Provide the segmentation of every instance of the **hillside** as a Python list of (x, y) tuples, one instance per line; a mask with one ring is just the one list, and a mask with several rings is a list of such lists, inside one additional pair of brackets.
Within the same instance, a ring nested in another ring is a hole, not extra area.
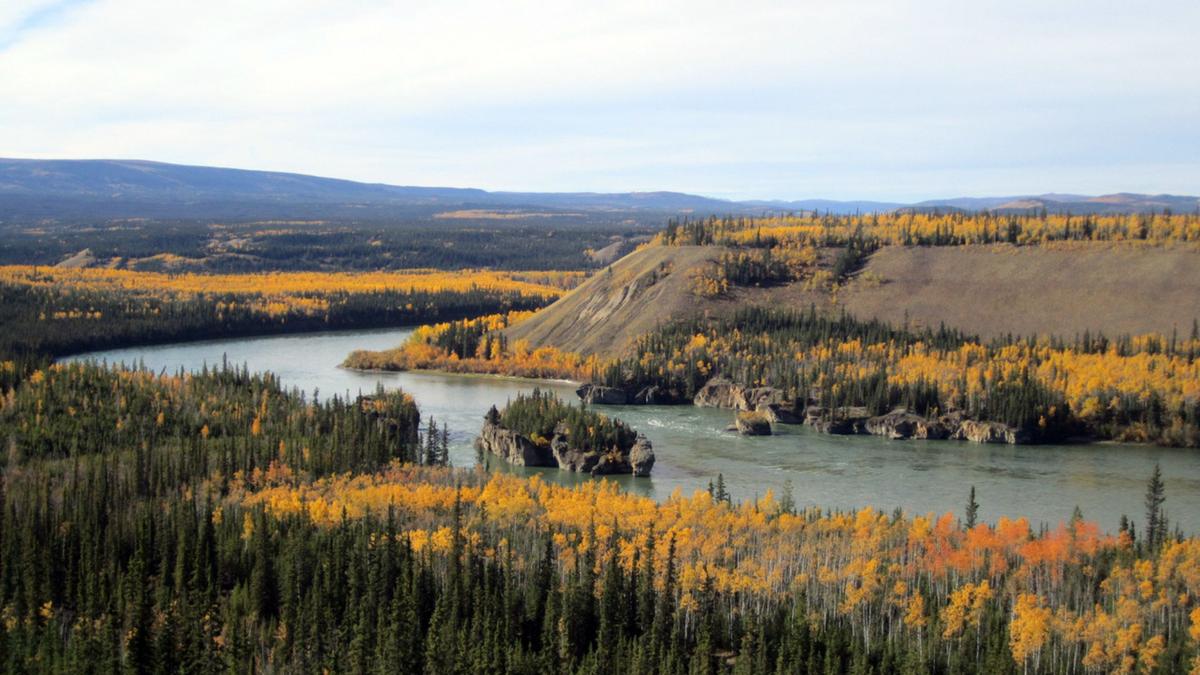
[(616, 355), (628, 348), (637, 337), (652, 330), (659, 323), (705, 309), (713, 309), (727, 303), (714, 302), (698, 303), (689, 290), (689, 273), (705, 264), (719, 254), (720, 250), (713, 247), (654, 247), (641, 249), (621, 259), (533, 317), (509, 329), (507, 333), (512, 340), (528, 340), (535, 346), (551, 346), (584, 354)]
[(871, 256), (862, 274), (839, 295), (839, 302), (857, 317), (882, 319), (898, 324), (908, 318), (912, 325), (937, 327), (940, 323), (988, 338), (1002, 334), (1071, 336), (1088, 331), (1113, 335), (1157, 332), (1169, 336), (1174, 329), (1183, 337), (1190, 332), (1193, 320), (1200, 316), (1200, 250), (1186, 247), (1168, 248), (1091, 243), (1059, 247), (1016, 247), (1005, 245), (950, 247), (885, 247)]
[(1009, 217), (915, 214), (847, 218), (815, 216), (746, 220), (728, 218), (672, 223), (649, 245), (613, 264), (542, 312), (496, 315), (423, 327), (395, 350), (351, 353), (347, 367), (390, 370), (427, 369), (586, 380), (580, 394), (588, 403), (682, 403), (741, 409), (737, 430), (745, 434), (770, 433), (771, 422), (806, 423), (823, 432), (1012, 443), (1053, 442), (1085, 437), (1200, 448), (1200, 216)]
[(0, 220), (27, 218), (100, 217), (195, 218), (369, 218), (434, 217), (472, 208), (501, 210), (520, 218), (528, 208), (554, 213), (572, 211), (680, 214), (685, 213), (744, 213), (762, 211), (759, 207), (682, 193), (664, 191), (605, 193), (492, 192), (471, 188), (401, 186), (360, 182), (292, 173), (183, 165), (137, 160), (41, 160), (0, 158)]
[[(1007, 334), (1072, 336), (1088, 331), (1110, 335), (1158, 332), (1169, 336), (1173, 329), (1186, 337), (1200, 312), (1200, 250), (1189, 247), (1142, 247), (1101, 242), (1058, 247), (994, 245), (951, 247), (885, 247), (874, 253), (860, 272), (835, 293), (813, 289), (803, 282), (760, 288), (733, 288), (725, 297), (700, 298), (691, 291), (689, 276), (727, 249), (713, 246), (647, 247), (630, 254), (528, 320), (507, 330), (509, 337), (586, 355), (614, 356), (625, 352), (639, 336), (668, 321), (698, 314), (727, 316), (740, 307), (758, 305), (780, 309), (843, 308), (859, 319), (883, 319), (899, 325), (907, 319), (913, 327), (945, 325), (985, 337)], [(828, 267), (827, 254), (819, 266)]]
[[(692, 290), (693, 276), (730, 249), (717, 246), (647, 246), (629, 254), (535, 315), (505, 331), (511, 340), (528, 340), (532, 347), (550, 346), (587, 356), (615, 357), (624, 354), (639, 337), (670, 321), (701, 315), (720, 317), (732, 316), (739, 308), (755, 304), (806, 309), (812, 305), (829, 306), (831, 296), (823, 290), (809, 288), (803, 282), (767, 287), (734, 287), (726, 294), (715, 297), (700, 297)], [(820, 267), (829, 267), (824, 254)]]
[(843, 201), (821, 199), (732, 201), (672, 191), (590, 192), (511, 192), (467, 188), (400, 186), (281, 172), (173, 164), (139, 160), (45, 160), (0, 158), (0, 223), (35, 220), (124, 218), (249, 220), (272, 218), (345, 220), (452, 217), (463, 212), (489, 212), (497, 218), (536, 221), (549, 216), (618, 215), (617, 221), (627, 217), (694, 214), (741, 215), (815, 211), (838, 214), (883, 213), (904, 209), (969, 211), (1081, 213), (1195, 212), (1200, 206), (1198, 197), (1122, 193), (1097, 197), (1059, 194), (938, 199), (912, 203), (861, 200)]
[(190, 166), (138, 160), (46, 160), (0, 159), (0, 195), (46, 195), (106, 198), (116, 200), (154, 200), (251, 199), (273, 201), (293, 200), (315, 202), (384, 200), (388, 201), (461, 203), (481, 199), (486, 193), (480, 190), (432, 187), (400, 187), (289, 173), (200, 166)]

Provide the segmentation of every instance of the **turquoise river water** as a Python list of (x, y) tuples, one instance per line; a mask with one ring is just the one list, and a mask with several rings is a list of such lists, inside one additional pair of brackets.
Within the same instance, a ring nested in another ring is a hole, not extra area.
[[(1076, 505), (1105, 529), (1114, 531), (1122, 513), (1141, 523), (1144, 485), (1157, 461), (1166, 476), (1167, 510), (1172, 522), (1191, 534), (1200, 531), (1200, 451), (1132, 445), (1007, 446), (945, 441), (894, 441), (868, 436), (842, 437), (818, 434), (805, 427), (779, 426), (775, 436), (749, 438), (725, 432), (733, 412), (684, 406), (623, 406), (604, 409), (647, 435), (654, 445), (657, 461), (651, 478), (614, 477), (626, 489), (662, 500), (679, 488), (685, 493), (703, 488), (721, 472), (734, 498), (752, 498), (769, 490), (780, 491), (789, 480), (797, 505), (846, 510), (868, 505), (887, 510), (899, 507), (910, 513), (962, 511), (971, 485), (976, 486), (981, 518), (991, 521), (1002, 515), (1028, 517), (1032, 523), (1054, 525), (1069, 517)], [(285, 385), (324, 397), (374, 391), (377, 385), (401, 388), (415, 396), (424, 418), (450, 425), (452, 443), (451, 460), (457, 466), (471, 466), (477, 461), (471, 444), (489, 405), (501, 406), (519, 392), (548, 387), (574, 402), (574, 387), (566, 383), (421, 372), (367, 373), (339, 369), (339, 363), (354, 349), (385, 349), (403, 342), (411, 328), (217, 340), (111, 350), (78, 355), (67, 360), (89, 359), (137, 364), (159, 371), (193, 370), (227, 360), (257, 371), (274, 371)], [(568, 483), (589, 478), (553, 469), (513, 469)]]

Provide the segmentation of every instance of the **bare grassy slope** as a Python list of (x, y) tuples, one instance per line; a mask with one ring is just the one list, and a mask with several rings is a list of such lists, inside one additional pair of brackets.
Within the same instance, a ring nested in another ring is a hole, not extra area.
[(801, 283), (771, 288), (738, 288), (726, 299), (700, 299), (690, 291), (690, 272), (722, 253), (717, 247), (648, 247), (624, 257), (586, 282), (527, 321), (507, 330), (511, 340), (526, 339), (534, 346), (548, 345), (584, 354), (616, 355), (624, 351), (660, 323), (702, 312), (720, 314), (751, 304), (804, 310), (813, 304), (825, 308), (843, 307), (860, 318), (879, 318), (899, 324), (907, 318), (912, 326), (936, 326), (941, 323), (987, 337), (1005, 333), (1072, 336), (1089, 329), (1110, 335), (1153, 332), (1189, 334), (1193, 319), (1200, 316), (1200, 250), (1106, 244), (1083, 244), (1066, 247), (1026, 247), (996, 246), (885, 248), (874, 254), (863, 271), (833, 299), (826, 292), (805, 290)]
[(711, 246), (655, 247), (635, 251), (610, 266), (611, 272), (601, 271), (574, 290), (526, 321), (507, 330), (510, 340), (527, 339), (533, 347), (548, 345), (583, 354), (618, 355), (634, 344), (637, 338), (649, 332), (662, 323), (702, 313), (717, 316), (730, 313), (743, 306), (760, 305), (806, 309), (811, 305), (828, 306), (830, 299), (826, 292), (805, 290), (802, 283), (766, 288), (734, 288), (727, 297), (701, 298), (691, 292), (691, 273), (720, 256), (726, 249)]
[(535, 346), (549, 345), (586, 354), (614, 355), (624, 350), (639, 336), (654, 329), (656, 324), (700, 310), (700, 304), (689, 290), (689, 272), (720, 254), (721, 249), (712, 247), (650, 247), (635, 252), (614, 263), (607, 271), (602, 270), (580, 286), (528, 320), (507, 330), (511, 340), (527, 339)]
[[(1072, 336), (1085, 330), (1100, 331), (1110, 336), (1126, 333), (1158, 332), (1169, 335), (1174, 328), (1185, 338), (1190, 332), (1193, 320), (1200, 316), (1200, 250), (1185, 247), (1163, 248), (1098, 243), (1056, 247), (969, 246), (965, 247), (887, 247), (875, 253), (858, 279), (839, 294), (839, 302), (855, 315), (900, 322), (907, 316), (914, 325), (946, 325), (987, 336), (1003, 334)], [(881, 285), (864, 281), (875, 275), (884, 279)]]

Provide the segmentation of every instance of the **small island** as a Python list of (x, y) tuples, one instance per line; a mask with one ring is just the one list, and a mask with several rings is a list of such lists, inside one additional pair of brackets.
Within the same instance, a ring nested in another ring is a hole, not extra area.
[(476, 444), (477, 451), (494, 454), (515, 465), (538, 467), (552, 467), (595, 475), (629, 474), (648, 477), (656, 460), (650, 441), (620, 420), (567, 404), (554, 394), (536, 389), (529, 395), (520, 395), (500, 412), (494, 405), (489, 409)]

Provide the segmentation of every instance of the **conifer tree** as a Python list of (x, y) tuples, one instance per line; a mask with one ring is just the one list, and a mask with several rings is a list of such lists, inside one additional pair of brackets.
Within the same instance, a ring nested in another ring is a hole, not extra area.
[(973, 484), (970, 489), (966, 510), (965, 525), (967, 529), (972, 529), (976, 526), (978, 514), (979, 505), (976, 499), (976, 490)]
[(1144, 500), (1146, 512), (1146, 523), (1144, 537), (1147, 548), (1151, 551), (1155, 551), (1165, 538), (1165, 522), (1162, 506), (1165, 501), (1165, 491), (1160, 466), (1157, 462), (1148, 483)]

